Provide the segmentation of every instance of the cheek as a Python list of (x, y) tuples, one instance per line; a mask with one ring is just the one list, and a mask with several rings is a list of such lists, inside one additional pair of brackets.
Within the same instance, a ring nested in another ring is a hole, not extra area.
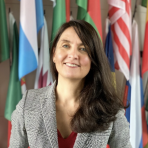
[(55, 61), (57, 62), (61, 62), (64, 58), (65, 57), (63, 53), (59, 52), (58, 51), (55, 55)]
[(84, 65), (90, 65), (91, 61), (90, 61), (89, 57), (84, 57), (82, 62), (83, 62)]
[(88, 57), (84, 57), (82, 61), (81, 62), (82, 65), (90, 68), (91, 62), (90, 58)]

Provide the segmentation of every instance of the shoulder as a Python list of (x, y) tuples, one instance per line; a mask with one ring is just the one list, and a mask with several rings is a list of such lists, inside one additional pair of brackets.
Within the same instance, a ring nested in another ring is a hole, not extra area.
[(55, 87), (54, 88), (55, 84), (55, 81), (52, 85), (45, 87), (37, 89), (32, 89), (28, 90), (27, 97), (36, 97), (45, 96), (52, 92)]
[(43, 99), (50, 98), (47, 96), (53, 96), (53, 93), (55, 93), (55, 87), (56, 83), (55, 81), (52, 85), (38, 89), (33, 89), (27, 90), (24, 94), (22, 98), (19, 102), (16, 107), (18, 110), (26, 108), (29, 108), (35, 106), (40, 103), (40, 100)]
[(116, 147), (131, 148), (130, 139), (129, 128), (129, 124), (124, 114), (125, 114), (125, 110), (123, 109), (121, 109), (121, 111), (120, 109), (116, 115), (116, 119), (113, 123), (111, 134), (109, 140), (109, 145), (112, 147)]
[(129, 123), (126, 118), (125, 115), (125, 110), (124, 109), (120, 109), (116, 115), (116, 118), (114, 122), (113, 123), (112, 132), (115, 133), (113, 132), (118, 133), (122, 132), (120, 131), (123, 130), (122, 136), (123, 135), (125, 135), (123, 134), (129, 131)]
[(120, 125), (125, 126), (123, 125), (129, 126), (129, 124), (125, 116), (125, 110), (124, 109), (120, 109), (116, 115), (116, 120), (114, 122), (114, 126)]
[(52, 99), (54, 97), (53, 94), (55, 93), (55, 89), (56, 83), (55, 81), (52, 85), (38, 89), (34, 89), (28, 90), (26, 97), (26, 101), (25, 105), (26, 104), (25, 106), (29, 106), (40, 102), (41, 99), (43, 99), (43, 100), (50, 97), (49, 96), (51, 96), (50, 98)]
[[(121, 127), (125, 125), (126, 123), (128, 127), (129, 125), (129, 124), (125, 116), (125, 110), (124, 109), (120, 109), (115, 116), (116, 117), (115, 121), (111, 122), (110, 124), (110, 128), (112, 128), (112, 131), (117, 130), (119, 127), (120, 126)], [(117, 132), (118, 131), (116, 131), (116, 132)]]
[(55, 81), (52, 85), (38, 89), (34, 89), (28, 90), (27, 94), (26, 98), (27, 96), (27, 101), (28, 99), (28, 97), (30, 101), (35, 101), (41, 98), (45, 98), (53, 94), (54, 92), (55, 94), (55, 87), (56, 83)]

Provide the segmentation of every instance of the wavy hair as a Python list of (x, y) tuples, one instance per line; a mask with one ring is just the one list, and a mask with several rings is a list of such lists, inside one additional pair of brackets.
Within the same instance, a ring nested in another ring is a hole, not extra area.
[(116, 115), (119, 110), (124, 107), (120, 97), (119, 96), (115, 87), (114, 86), (114, 81), (115, 81), (110, 69), (109, 63), (104, 51), (102, 42), (94, 28), (88, 23), (82, 20), (74, 20), (63, 24), (59, 30), (52, 44), (52, 46), (50, 54), (50, 62), (51, 70), (53, 77), (57, 82), (58, 80), (58, 73), (54, 64), (53, 61), (54, 48), (55, 48), (61, 35), (67, 28), (72, 27), (73, 27), (75, 31), (84, 45), (89, 56), (91, 60), (91, 67), (89, 72), (85, 78), (84, 86), (81, 91), (79, 95), (80, 104), (78, 109), (74, 115), (71, 121), (71, 126), (72, 130), (78, 133), (84, 133), (82, 132), (88, 133), (93, 132), (98, 130), (103, 131), (107, 129), (108, 129), (110, 123), (116, 119), (115, 115)]

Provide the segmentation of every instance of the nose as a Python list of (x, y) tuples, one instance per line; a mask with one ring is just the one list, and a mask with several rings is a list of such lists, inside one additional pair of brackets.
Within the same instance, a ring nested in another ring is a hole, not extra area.
[(75, 47), (71, 48), (71, 50), (69, 50), (68, 57), (69, 58), (74, 59), (78, 59), (79, 57), (78, 53), (79, 55), (77, 48), (73, 48)]

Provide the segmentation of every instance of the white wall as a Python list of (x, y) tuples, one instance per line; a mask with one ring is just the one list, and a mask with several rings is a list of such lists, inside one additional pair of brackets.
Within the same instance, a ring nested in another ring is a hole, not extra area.
[[(6, 148), (7, 146), (7, 121), (4, 117), (4, 110), (6, 97), (9, 79), (10, 68), (9, 67), (9, 60), (6, 61), (0, 64), (0, 148)], [(139, 32), (140, 50), (144, 49), (143, 48), (143, 44), (145, 27), (146, 13), (146, 8), (139, 6), (138, 5), (137, 12), (135, 18), (137, 20), (139, 27)], [(6, 5), (6, 9), (7, 17), (8, 19), (8, 14), (9, 8), (10, 8), (16, 20), (18, 28), (19, 28), (19, 20), (20, 2), (17, 0), (5, 0)], [(52, 2), (49, 0), (43, 0), (43, 3), (45, 12), (45, 16), (47, 21), (48, 26), (49, 42), (50, 40), (52, 23), (52, 15), (53, 11)], [(102, 29), (104, 33), (104, 23), (108, 13), (108, 7), (107, 0), (100, 0), (101, 4), (101, 8), (102, 24)], [(33, 88), (35, 76), (35, 71), (26, 76), (26, 81), (27, 87), (28, 89)], [(116, 72), (117, 74), (117, 84), (124, 89), (121, 90), (124, 90), (125, 79), (121, 73), (120, 72)], [(77, 6), (75, 2), (75, 0), (71, 0), (70, 8), (72, 12), (74, 18), (76, 19), (77, 11)], [(136, 0), (132, 0), (132, 12), (134, 11), (135, 3)], [(138, 0), (138, 3), (140, 3), (140, 0)]]

